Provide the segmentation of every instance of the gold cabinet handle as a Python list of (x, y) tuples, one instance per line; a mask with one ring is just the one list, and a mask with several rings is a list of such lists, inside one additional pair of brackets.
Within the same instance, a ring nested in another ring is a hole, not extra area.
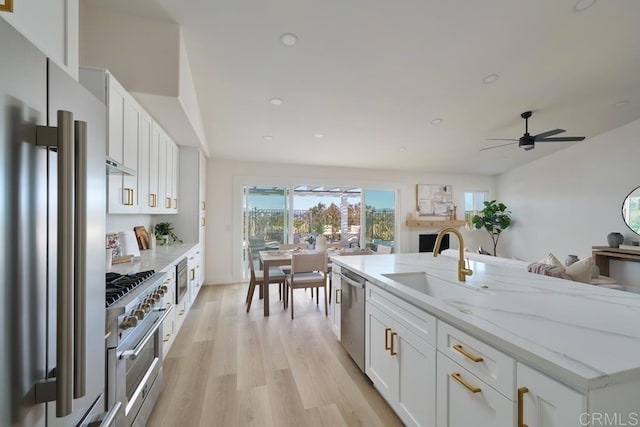
[(482, 362), (483, 361), (483, 357), (477, 356), (474, 355), (465, 350), (462, 346), (462, 345), (457, 344), (453, 346), (455, 350), (462, 354), (469, 359), (476, 363)]
[(165, 201), (165, 207), (167, 208), (171, 208), (171, 198), (167, 197)]
[(477, 393), (481, 392), (481, 388), (473, 386), (461, 377), (460, 373), (450, 373), (451, 377), (463, 386), (473, 393)]
[(124, 188), (123, 191), (123, 203), (125, 206), (129, 206), (132, 205), (131, 189), (129, 188)]
[(195, 269), (191, 269), (190, 273), (191, 273), (190, 281), (191, 280), (195, 280)]
[(206, 206), (205, 201), (202, 201), (201, 204), (201, 210), (205, 210), (206, 208)]
[(177, 199), (173, 199), (173, 208), (176, 209), (177, 209), (178, 205), (177, 203)]
[(395, 332), (391, 332), (391, 348), (389, 349), (389, 353), (393, 356), (397, 355), (398, 353), (398, 352), (394, 350), (393, 345), (395, 341), (394, 338), (398, 336), (399, 335)]
[(524, 422), (524, 411), (523, 407), (524, 399), (524, 394), (528, 393), (528, 391), (529, 391), (527, 387), (520, 387), (522, 388), (518, 388), (517, 402), (518, 408), (517, 407), (518, 413), (518, 418), (517, 427), (529, 427)]
[(163, 338), (163, 342), (168, 342), (170, 340), (171, 334), (166, 334), (164, 340)]
[(13, 11), (13, 0), (5, 0), (4, 3), (5, 4), (0, 4), (0, 11), (4, 11), (12, 13)]
[(149, 204), (150, 207), (157, 207), (157, 195), (154, 193), (150, 193), (149, 195), (150, 199)]
[(184, 310), (180, 310), (178, 313), (178, 315), (182, 316), (182, 314), (183, 316), (185, 312)]
[(385, 328), (385, 350), (390, 350), (391, 348), (390, 344), (389, 343), (389, 333), (391, 330), (391, 328)]
[[(336, 289), (335, 292), (335, 303), (337, 304), (341, 304), (341, 289)], [(340, 299), (339, 297), (340, 295)]]
[(207, 218), (203, 217), (201, 219), (201, 225), (203, 228), (206, 224), (206, 219)]
[(390, 354), (393, 356), (397, 355), (397, 353), (394, 349), (394, 337), (398, 336), (396, 332), (392, 332), (390, 338), (391, 343), (390, 348)]

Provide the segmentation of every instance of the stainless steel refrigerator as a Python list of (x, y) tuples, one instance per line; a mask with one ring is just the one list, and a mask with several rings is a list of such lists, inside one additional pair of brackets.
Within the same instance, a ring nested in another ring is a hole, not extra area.
[(105, 159), (106, 151), (105, 106), (51, 61), (0, 17), (0, 174), (1, 192), (0, 219), (1, 223), (0, 286), (0, 426), (71, 426), (88, 424), (104, 411), (105, 365), (105, 311), (104, 307), (105, 247)]

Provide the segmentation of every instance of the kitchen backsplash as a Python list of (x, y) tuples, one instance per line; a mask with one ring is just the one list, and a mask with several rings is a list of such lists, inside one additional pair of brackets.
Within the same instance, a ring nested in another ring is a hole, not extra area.
[(128, 231), (133, 231), (134, 226), (144, 226), (151, 237), (152, 233), (152, 215), (135, 214), (131, 215), (126, 215), (118, 214), (116, 215), (107, 215), (106, 222), (106, 227), (107, 233), (112, 233)]

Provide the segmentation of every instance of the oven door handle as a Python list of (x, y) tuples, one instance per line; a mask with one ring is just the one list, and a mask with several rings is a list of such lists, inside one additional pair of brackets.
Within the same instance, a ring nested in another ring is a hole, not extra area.
[(161, 326), (163, 322), (173, 309), (173, 304), (167, 308), (157, 311), (164, 311), (163, 315), (159, 319), (151, 329), (138, 344), (136, 347), (130, 350), (123, 351), (121, 355), (120, 354), (120, 359), (136, 359), (142, 350), (146, 345), (154, 336), (157, 331)]

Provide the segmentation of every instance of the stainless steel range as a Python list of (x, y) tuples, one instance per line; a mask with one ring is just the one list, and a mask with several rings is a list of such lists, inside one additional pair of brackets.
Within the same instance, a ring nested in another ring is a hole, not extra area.
[(173, 302), (164, 297), (167, 291), (166, 280), (166, 273), (156, 273), (152, 270), (129, 275), (121, 275), (114, 273), (106, 273), (106, 316), (107, 336), (106, 340), (107, 360), (107, 398), (109, 407), (122, 406), (116, 417), (116, 426), (144, 426), (162, 389), (162, 323), (173, 308)]

